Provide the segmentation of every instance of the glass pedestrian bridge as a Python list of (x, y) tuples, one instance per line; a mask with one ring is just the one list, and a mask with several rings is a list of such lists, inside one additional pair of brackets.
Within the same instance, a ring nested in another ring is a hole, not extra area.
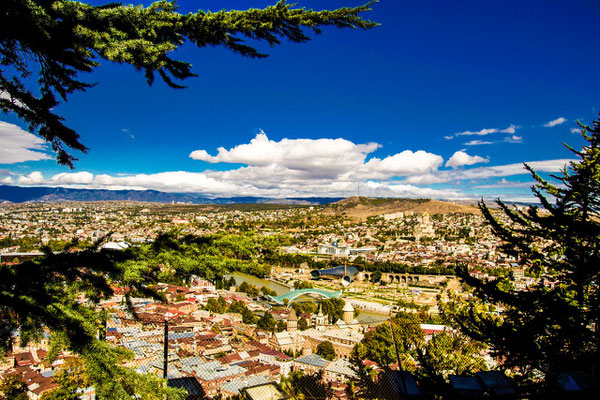
[(284, 304), (284, 299), (287, 299), (289, 303), (293, 302), (297, 297), (304, 295), (316, 295), (325, 298), (337, 298), (342, 295), (342, 291), (332, 292), (314, 288), (309, 288), (305, 289), (302, 289), (291, 291), (285, 294), (278, 296), (270, 296), (272, 300), (279, 304)]

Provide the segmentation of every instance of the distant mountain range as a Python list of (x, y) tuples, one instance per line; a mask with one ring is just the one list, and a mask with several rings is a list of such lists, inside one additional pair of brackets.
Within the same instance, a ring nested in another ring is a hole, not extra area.
[(316, 205), (332, 203), (343, 199), (339, 197), (333, 198), (325, 197), (291, 198), (278, 199), (259, 197), (244, 197), (210, 198), (200, 194), (186, 193), (170, 193), (151, 190), (116, 190), (94, 189), (76, 189), (57, 187), (25, 187), (0, 185), (0, 203), (5, 202), (19, 203), (30, 202), (53, 202), (76, 201), (131, 201), (165, 203), (208, 204), (245, 204), (249, 203), (270, 204), (312, 204)]

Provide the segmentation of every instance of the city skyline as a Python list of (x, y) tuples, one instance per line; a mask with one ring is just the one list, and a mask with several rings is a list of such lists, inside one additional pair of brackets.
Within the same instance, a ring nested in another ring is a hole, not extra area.
[[(186, 89), (174, 90), (159, 82), (148, 88), (142, 75), (129, 67), (107, 63), (84, 79), (100, 83), (85, 93), (76, 93), (56, 109), (79, 134), (91, 152), (79, 155), (73, 171), (58, 165), (45, 142), (25, 131), (25, 124), (12, 115), (0, 115), (0, 134), (4, 144), (0, 150), (0, 184), (31, 186), (60, 186), (80, 188), (138, 189), (201, 193), (211, 197), (249, 196), (280, 197), (332, 196), (425, 197), (447, 199), (503, 198), (514, 201), (530, 201), (532, 180), (522, 166), (523, 161), (544, 174), (560, 171), (572, 156), (561, 142), (577, 147), (582, 143), (575, 120), (591, 123), (600, 108), (597, 98), (599, 57), (596, 51), (600, 30), (593, 18), (600, 6), (592, 1), (497, 4), (466, 1), (448, 4), (381, 1), (362, 16), (382, 24), (367, 31), (327, 29), (304, 44), (284, 42), (275, 48), (258, 47), (270, 54), (265, 60), (247, 59), (218, 48), (197, 49), (186, 45), (176, 54), (193, 64), (198, 77), (185, 81)], [(201, 9), (264, 7), (273, 2), (207, 2), (178, 1), (181, 13)], [(360, 1), (331, 1), (302, 1), (297, 6), (318, 9), (360, 5)]]

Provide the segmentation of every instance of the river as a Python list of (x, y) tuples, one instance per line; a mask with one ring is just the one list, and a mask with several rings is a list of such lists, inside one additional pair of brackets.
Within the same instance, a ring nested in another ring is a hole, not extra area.
[[(224, 275), (228, 279), (233, 276), (238, 286), (243, 282), (256, 286), (259, 289), (264, 286), (276, 292), (278, 296), (289, 292), (294, 289), (270, 280), (258, 278), (254, 276), (237, 272), (230, 275)], [(382, 314), (361, 310), (357, 318), (358, 322), (373, 322), (387, 319), (387, 316)], [(297, 299), (300, 301), (307, 301), (311, 300), (315, 302), (315, 298), (308, 296), (302, 296)]]

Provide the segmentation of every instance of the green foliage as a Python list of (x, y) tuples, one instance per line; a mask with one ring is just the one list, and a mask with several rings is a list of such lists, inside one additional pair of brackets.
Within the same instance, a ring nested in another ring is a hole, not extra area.
[(332, 298), (330, 299), (322, 299), (320, 303), (323, 313), (331, 318), (332, 323), (335, 323), (337, 320), (342, 318), (342, 311), (345, 304), (344, 300), (340, 298)]
[[(88, 374), (89, 381), (103, 398), (112, 399), (117, 398), (128, 399), (145, 391), (144, 386), (147, 378), (138, 376), (134, 372), (120, 366), (121, 362), (131, 355), (110, 346), (96, 338), (102, 322), (94, 307), (101, 299), (110, 297), (113, 293), (111, 282), (129, 287), (128, 296), (140, 296), (161, 299), (148, 285), (157, 281), (158, 269), (140, 267), (132, 274), (128, 267), (133, 255), (131, 251), (99, 251), (96, 246), (82, 251), (53, 254), (47, 249), (46, 255), (35, 261), (30, 261), (14, 266), (0, 265), (0, 327), (0, 347), (4, 351), (10, 348), (13, 331), (18, 329), (22, 346), (40, 339), (45, 328), (51, 331), (51, 347), (48, 358), (52, 361), (62, 350), (68, 350), (80, 355)], [(78, 300), (82, 294), (88, 300), (84, 304)]]
[(381, 324), (373, 331), (367, 332), (362, 340), (352, 351), (351, 358), (354, 365), (360, 368), (363, 360), (368, 359), (376, 363), (383, 368), (391, 364), (397, 364), (398, 361), (394, 339), (390, 328), (394, 329), (394, 334), (398, 348), (398, 354), (404, 370), (414, 371), (416, 368), (416, 348), (422, 346), (424, 342), (424, 334), (418, 322), (417, 323), (411, 315), (397, 317), (388, 324)]
[(0, 384), (0, 400), (28, 400), (27, 391), (27, 386), (19, 375), (10, 375), (3, 378)]
[(51, 144), (59, 163), (73, 167), (74, 157), (65, 150), (65, 146), (83, 152), (87, 151), (74, 130), (63, 124), (61, 117), (52, 110), (72, 93), (90, 88), (93, 84), (81, 81), (78, 75), (90, 72), (100, 65), (99, 59), (128, 64), (143, 72), (148, 83), (152, 84), (157, 73), (168, 86), (182, 88), (177, 82), (195, 76), (189, 63), (172, 58), (172, 54), (186, 41), (200, 48), (219, 46), (246, 57), (261, 58), (267, 56), (243, 40), (250, 39), (275, 45), (286, 39), (295, 42), (304, 42), (310, 39), (302, 28), (309, 28), (318, 34), (321, 26), (334, 26), (340, 28), (369, 28), (377, 25), (357, 15), (369, 9), (369, 4), (353, 8), (342, 8), (332, 11), (315, 11), (297, 8), (283, 1), (261, 10), (257, 9), (179, 14), (175, 2), (158, 1), (147, 7), (112, 3), (101, 6), (95, 6), (71, 0), (3, 0), (0, 4), (0, 63), (5, 66), (0, 73), (0, 91), (9, 95), (0, 99), (0, 111), (13, 113), (29, 124), (29, 130), (36, 133)]
[(277, 328), (277, 324), (275, 320), (271, 314), (267, 312), (266, 312), (258, 319), (257, 323), (257, 327), (264, 330), (274, 332)]
[(291, 306), (293, 308), (297, 315), (303, 314), (304, 313), (308, 313), (313, 314), (317, 312), (318, 308), (319, 307), (317, 303), (313, 301), (308, 301), (304, 302), (293, 302)]
[(217, 299), (213, 298), (209, 298), (205, 307), (206, 310), (216, 314), (222, 314), (226, 312), (227, 310), (227, 304), (226, 300), (222, 297), (219, 296)]
[(316, 354), (321, 356), (322, 357), (327, 360), (332, 361), (336, 358), (336, 355), (335, 350), (333, 344), (329, 341), (326, 341), (322, 342), (318, 345), (316, 350)]
[(265, 295), (276, 296), (277, 296), (277, 293), (273, 290), (265, 286), (263, 286), (260, 291)]
[(309, 324), (307, 320), (305, 318), (301, 317), (298, 320), (298, 329), (302, 331), (306, 330), (309, 328)]
[(252, 312), (246, 306), (243, 301), (239, 300), (240, 301), (233, 301), (227, 310), (227, 312), (233, 313), (237, 313), (242, 315), (242, 322), (246, 324), (253, 324), (256, 322), (256, 318)]
[(243, 323), (248, 324), (255, 324), (257, 319), (255, 315), (246, 307), (242, 312), (241, 314), (242, 314)]
[(293, 371), (285, 377), (281, 378), (280, 386), (291, 399), (298, 400), (321, 399), (328, 399), (332, 397), (333, 393), (329, 385), (325, 384), (321, 372), (313, 375), (305, 375), (302, 371), (296, 370), (298, 371)]
[(382, 276), (382, 272), (380, 270), (376, 270), (371, 276), (370, 280), (372, 283), (376, 283), (381, 281)]
[[(503, 367), (512, 369), (518, 377), (526, 381), (540, 375), (551, 383), (562, 370), (580, 370), (598, 379), (600, 368), (598, 329), (600, 320), (600, 120), (596, 120), (591, 126), (580, 125), (586, 144), (580, 151), (567, 146), (577, 157), (560, 175), (551, 175), (559, 184), (549, 183), (526, 165), (537, 184), (531, 189), (541, 204), (541, 209), (534, 205), (522, 211), (497, 201), (507, 223), (501, 222), (483, 202), (479, 205), (494, 234), (504, 242), (503, 251), (517, 257), (520, 263), (543, 275), (553, 272), (554, 287), (543, 286), (544, 277), (539, 285), (526, 291), (515, 291), (501, 279), (487, 282), (472, 278), (464, 266), (457, 271), (462, 280), (473, 287), (475, 297), (466, 302), (454, 296), (448, 304), (442, 304), (442, 310), (449, 319), (466, 334), (491, 346), (495, 354), (502, 357)], [(488, 312), (486, 304), (499, 305), (504, 309), (499, 317)]]
[[(0, 265), (0, 350), (5, 351), (10, 348), (14, 331), (18, 330), (22, 345), (40, 340), (45, 328), (50, 329), (52, 341), (51, 359), (59, 354), (60, 350), (68, 350), (80, 355), (90, 382), (102, 398), (158, 398), (167, 391), (160, 379), (139, 375), (119, 365), (131, 355), (97, 340), (102, 318), (94, 308), (100, 300), (112, 297), (114, 286), (129, 287), (125, 303), (130, 306), (129, 295), (165, 300), (151, 288), (158, 282), (181, 283), (188, 280), (193, 273), (207, 279), (222, 278), (223, 274), (239, 271), (265, 277), (269, 272), (269, 267), (260, 263), (255, 257), (266, 247), (261, 239), (253, 236), (238, 236), (218, 235), (206, 237), (180, 236), (173, 234), (163, 234), (153, 243), (123, 251), (98, 250), (98, 244), (80, 251), (54, 254), (45, 248), (46, 255), (37, 260), (14, 265)], [(207, 308), (216, 313), (228, 311), (225, 299), (211, 299)], [(254, 323), (255, 317), (247, 310), (241, 310), (245, 323)], [(79, 301), (80, 296), (85, 296), (87, 303)], [(145, 397), (148, 388), (154, 388)]]
[(484, 359), (481, 354), (485, 347), (482, 343), (474, 341), (460, 334), (444, 331), (435, 335), (421, 347), (416, 348), (420, 367), (418, 375), (428, 378), (431, 382), (443, 384), (448, 375), (452, 374), (459, 375), (471, 374), (488, 369)]
[(76, 358), (74, 359), (69, 359), (61, 367), (55, 375), (54, 380), (59, 386), (57, 389), (47, 393), (42, 396), (42, 400), (77, 400), (80, 398), (77, 392), (77, 388), (85, 388), (90, 386), (90, 382), (84, 364), (81, 359)]
[(298, 290), (303, 289), (312, 288), (314, 287), (313, 284), (307, 281), (297, 280), (295, 280), (294, 283), (294, 289)]
[(281, 332), (286, 330), (287, 326), (287, 325), (286, 321), (280, 320), (277, 322), (276, 328), (277, 332)]
[(238, 291), (244, 293), (248, 294), (251, 297), (257, 297), (259, 293), (259, 291), (257, 287), (246, 282), (242, 282), (238, 288)]
[(360, 384), (360, 394), (367, 398), (381, 398), (381, 386), (374, 370), (363, 365), (363, 361), (367, 359), (376, 362), (383, 371), (389, 370), (390, 366), (397, 364), (399, 358), (402, 370), (412, 372), (420, 379), (422, 386), (443, 385), (448, 375), (471, 373), (488, 369), (481, 354), (485, 347), (482, 343), (474, 341), (460, 334), (449, 332), (443, 332), (434, 334), (430, 341), (426, 341), (424, 333), (420, 326), (424, 319), (417, 315), (406, 313), (400, 315), (388, 324), (381, 324), (373, 331), (367, 332), (363, 340), (353, 348), (351, 355), (351, 361), (358, 373)]
[[(241, 272), (263, 278), (270, 274), (270, 267), (262, 263), (258, 256), (263, 249), (275, 250), (265, 246), (263, 238), (252, 235), (228, 235), (222, 234), (198, 237), (190, 235), (186, 236), (181, 236), (175, 233), (166, 233), (159, 236), (153, 243), (140, 246), (132, 249), (135, 261), (130, 262), (127, 269), (132, 276), (139, 269), (143, 270), (161, 265), (163, 270), (158, 278), (164, 283), (181, 284), (189, 279), (193, 274), (205, 279), (213, 281), (223, 289), (226, 285), (223, 279), (224, 275), (234, 272)], [(252, 291), (252, 295), (257, 296), (259, 290), (255, 288), (256, 292)], [(230, 277), (227, 286), (232, 283)]]

